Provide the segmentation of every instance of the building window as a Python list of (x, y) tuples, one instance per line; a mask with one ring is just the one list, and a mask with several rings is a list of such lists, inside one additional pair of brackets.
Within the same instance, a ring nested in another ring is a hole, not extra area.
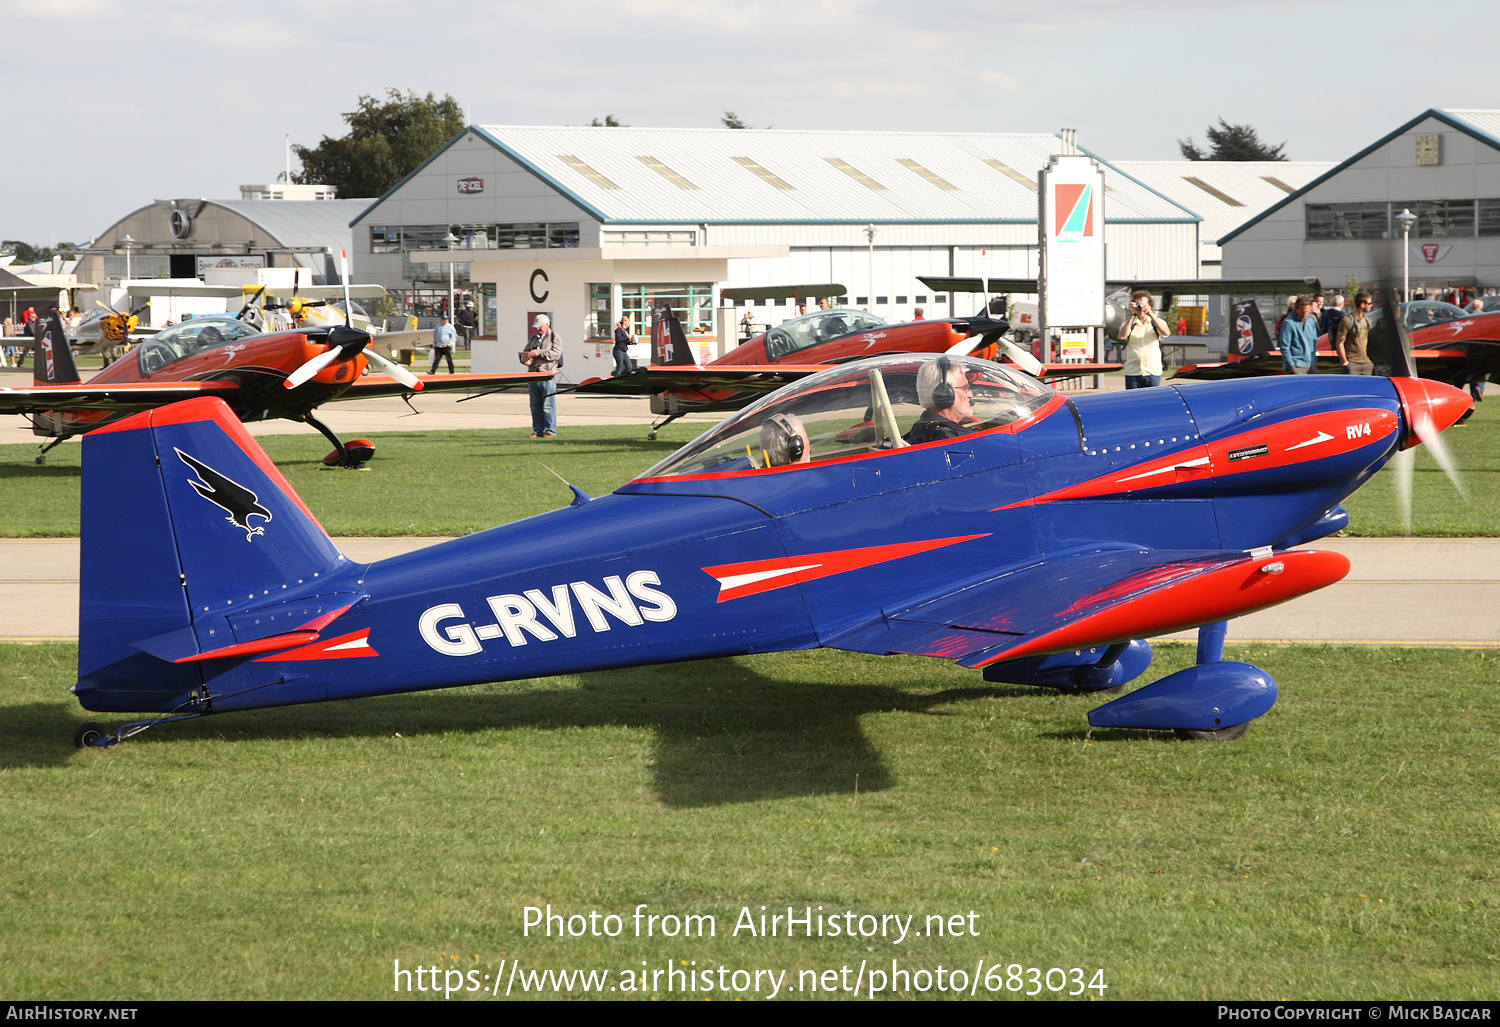
[(1404, 208), (1416, 215), (1418, 220), (1413, 226), (1412, 235), (1417, 238), (1475, 237), (1475, 200), (1424, 200), (1391, 203), (1393, 212), (1398, 212)]
[(714, 330), (713, 307), (713, 284), (706, 282), (694, 283), (646, 283), (626, 284), (622, 286), (622, 316), (629, 316), (640, 332), (649, 331), (652, 309), (664, 304), (670, 306), (688, 334), (712, 334)]
[(400, 227), (370, 226), (371, 253), (382, 254), (400, 252), (400, 246), (401, 232)]
[(1315, 240), (1382, 239), (1389, 238), (1389, 215), (1388, 204), (1384, 202), (1359, 203), (1306, 204), (1306, 239)]
[(907, 303), (907, 297), (905, 296), (898, 295), (895, 299), (896, 304), (902, 305)]
[(609, 231), (602, 233), (602, 245), (659, 246), (693, 246), (696, 241), (696, 233), (692, 231), (646, 231)]
[(579, 222), (557, 223), (465, 224), (410, 225), (404, 226), (370, 226), (371, 253), (417, 252), (449, 249), (447, 237), (450, 233), (458, 240), (451, 247), (464, 250), (575, 248), (579, 246)]
[(611, 316), (611, 285), (607, 283), (593, 283), (588, 286), (588, 316), (586, 320), (589, 337), (599, 339), (612, 339), (614, 320)]
[(1477, 234), (1482, 237), (1491, 236), (1500, 236), (1500, 198), (1492, 198), (1477, 200)]

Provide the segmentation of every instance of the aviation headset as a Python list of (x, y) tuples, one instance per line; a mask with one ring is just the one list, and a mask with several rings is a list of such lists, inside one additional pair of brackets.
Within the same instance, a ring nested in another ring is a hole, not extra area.
[[(933, 367), (938, 377), (937, 382), (932, 386), (929, 401), (921, 403), (925, 409), (940, 410), (951, 408), (956, 400), (955, 389), (950, 379), (954, 365), (947, 355), (942, 355), (926, 367)], [(922, 398), (919, 385), (919, 402)], [(919, 372), (919, 380), (923, 375)]]
[(775, 461), (775, 463), (799, 463), (805, 452), (805, 445), (802, 435), (785, 414), (778, 413), (770, 416), (762, 429), (770, 428), (770, 445), (765, 448), (769, 456), (785, 456), (785, 461)]

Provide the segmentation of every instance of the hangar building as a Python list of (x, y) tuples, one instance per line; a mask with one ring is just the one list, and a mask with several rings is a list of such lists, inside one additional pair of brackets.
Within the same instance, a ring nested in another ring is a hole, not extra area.
[(1224, 277), (1299, 274), (1318, 276), (1327, 287), (1342, 291), (1351, 276), (1365, 283), (1399, 279), (1402, 272), (1401, 231), (1395, 215), (1408, 208), (1417, 218), (1410, 233), (1409, 254), (1412, 292), (1462, 301), (1475, 293), (1500, 288), (1500, 110), (1431, 109), (1408, 121), (1221, 237)]
[(133, 211), (101, 233), (91, 245), (81, 250), (77, 280), (91, 283), (127, 277), (127, 246), (131, 278), (195, 278), (211, 267), (301, 267), (311, 278), (309, 284), (324, 284), (338, 281), (337, 258), (340, 250), (351, 248), (349, 221), (370, 204), (370, 199), (336, 199), (333, 188), (320, 185), (243, 185), (240, 200), (187, 199), (159, 200)]
[[(991, 275), (1034, 276), (1037, 271), (1037, 173), (1062, 146), (1054, 135), (559, 127), (470, 126), (354, 219), (354, 277), (400, 290), (420, 307), (446, 302), (450, 266), (460, 288), (473, 287), (486, 325), (510, 349), (518, 349), (533, 313), (548, 310), (569, 354), (569, 373), (607, 373), (610, 357), (585, 340), (608, 338), (615, 319), (629, 313), (638, 329), (654, 301), (669, 300), (693, 331), (710, 332), (722, 287), (835, 282), (848, 286), (847, 302), (893, 320), (907, 320), (919, 306), (929, 314), (971, 313), (976, 298), (930, 294), (917, 275), (978, 275), (986, 251)], [(1198, 215), (1106, 164), (1106, 255), (1110, 277), (1193, 276), (1198, 266)], [(774, 324), (793, 312), (768, 310), (758, 319)]]

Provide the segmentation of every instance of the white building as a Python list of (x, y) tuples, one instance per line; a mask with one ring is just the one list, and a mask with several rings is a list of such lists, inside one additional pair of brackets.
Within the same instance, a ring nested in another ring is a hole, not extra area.
[[(430, 309), (446, 301), (450, 260), (458, 287), (473, 286), (487, 327), (509, 348), (518, 350), (534, 313), (548, 311), (567, 349), (569, 377), (608, 371), (609, 353), (587, 339), (607, 339), (614, 321), (629, 313), (638, 329), (654, 301), (668, 300), (691, 327), (710, 331), (721, 287), (836, 282), (848, 286), (847, 302), (893, 320), (908, 320), (919, 306), (930, 315), (972, 312), (976, 298), (929, 294), (918, 275), (978, 275), (984, 270), (999, 278), (1037, 274), (1037, 173), (1062, 146), (1053, 135), (558, 127), (470, 126), (354, 219), (354, 277), (402, 291)], [(1199, 216), (1106, 165), (1106, 253), (1109, 277), (1183, 277), (1197, 274)], [(783, 301), (768, 301), (760, 320), (774, 323), (794, 313)]]
[(1387, 280), (1398, 283), (1402, 273), (1402, 236), (1395, 215), (1408, 208), (1415, 216), (1408, 249), (1413, 292), (1462, 300), (1474, 292), (1500, 288), (1500, 110), (1430, 110), (1417, 116), (1220, 238), (1224, 277), (1268, 275), (1316, 276), (1330, 289), (1342, 291), (1351, 276), (1366, 284)]

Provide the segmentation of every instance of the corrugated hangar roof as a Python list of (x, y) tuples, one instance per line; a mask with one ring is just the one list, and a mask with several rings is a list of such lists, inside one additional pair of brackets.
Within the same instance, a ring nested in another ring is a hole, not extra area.
[(285, 247), (314, 247), (331, 245), (330, 240), (350, 238), (349, 222), (372, 202), (368, 199), (335, 199), (311, 201), (261, 200), (206, 200), (208, 204), (226, 209), (257, 225)]
[(1264, 210), (1284, 200), (1291, 194), (1335, 166), (1333, 162), (1277, 162), (1196, 161), (1178, 160), (1153, 162), (1117, 161), (1114, 166), (1201, 216), (1200, 242), (1210, 244)]
[[(1033, 222), (1036, 217), (1036, 175), (1061, 145), (1054, 135), (639, 128), (473, 126), (473, 131), (611, 223), (882, 222)], [(1196, 221), (1196, 215), (1119, 172), (1108, 174), (1107, 221)]]
[(1486, 109), (1450, 109), (1442, 109), (1442, 111), (1456, 120), (1464, 122), (1477, 131), (1491, 137), (1489, 141), (1493, 144), (1500, 140), (1500, 110)]

